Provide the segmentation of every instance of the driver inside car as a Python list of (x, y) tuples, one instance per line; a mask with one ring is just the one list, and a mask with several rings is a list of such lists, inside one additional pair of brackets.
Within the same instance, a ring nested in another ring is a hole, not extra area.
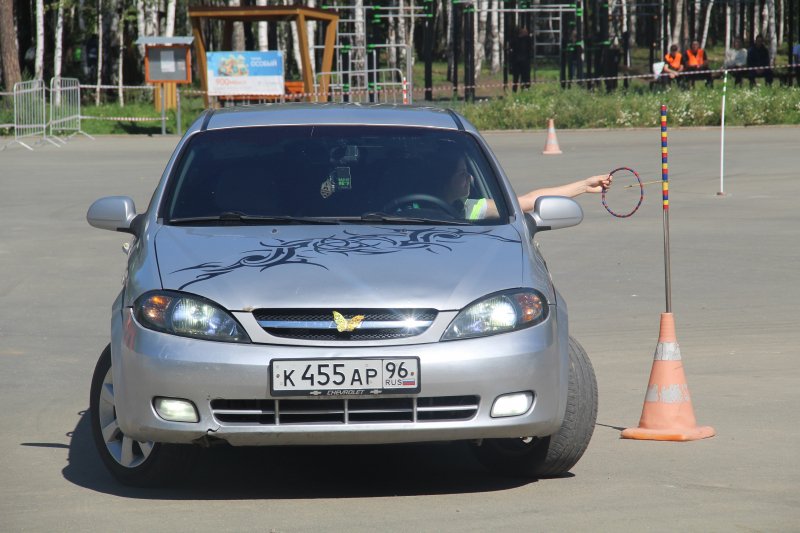
[[(499, 214), (494, 200), (486, 198), (470, 198), (470, 190), (474, 183), (474, 178), (470, 172), (464, 155), (444, 152), (440, 157), (440, 161), (449, 176), (443, 183), (443, 190), (438, 194), (446, 203), (453, 206), (456, 211), (463, 214), (465, 220), (475, 221), (490, 218), (497, 218)], [(574, 197), (584, 193), (598, 193), (612, 185), (612, 175), (604, 174), (590, 177), (570, 183), (554, 187), (535, 189), (517, 198), (523, 212), (533, 211), (537, 199), (541, 196), (555, 196)]]

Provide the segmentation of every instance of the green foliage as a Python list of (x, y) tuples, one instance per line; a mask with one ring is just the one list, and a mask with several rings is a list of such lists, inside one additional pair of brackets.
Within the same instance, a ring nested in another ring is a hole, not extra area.
[[(436, 104), (456, 109), (482, 130), (509, 129), (543, 129), (549, 118), (555, 118), (558, 128), (602, 128), (657, 127), (660, 122), (660, 107), (662, 103), (668, 105), (670, 126), (716, 126), (720, 124), (722, 89), (718, 82), (712, 90), (702, 86), (687, 90), (672, 88), (662, 91), (652, 91), (642, 88), (611, 93), (603, 91), (590, 91), (580, 87), (562, 89), (556, 84), (536, 85), (527, 91), (468, 104), (461, 101), (444, 101)], [(800, 124), (800, 87), (780, 87), (776, 82), (775, 87), (737, 88), (730, 86), (727, 93), (726, 124), (739, 126), (789, 124)], [(161, 134), (161, 120), (145, 121), (117, 120), (124, 117), (140, 117), (161, 118), (150, 100), (150, 94), (136, 96), (131, 92), (124, 107), (109, 102), (97, 106), (84, 102), (81, 113), (85, 117), (103, 117), (112, 119), (84, 118), (81, 128), (89, 134)], [(182, 101), (182, 132), (203, 112), (203, 98), (183, 96)], [(0, 124), (13, 123), (13, 107), (9, 98), (0, 99)], [(167, 133), (177, 133), (176, 114), (174, 110), (167, 112)], [(13, 135), (13, 129), (0, 128), (0, 135)]]
[[(456, 102), (451, 103), (480, 129), (540, 129), (545, 127), (549, 118), (555, 119), (559, 128), (602, 128), (653, 127), (660, 124), (660, 104), (667, 104), (669, 111), (669, 123), (673, 126), (715, 126), (720, 124), (722, 90), (718, 83), (714, 90), (702, 87), (686, 90), (672, 88), (659, 92), (646, 90), (608, 93), (575, 87), (563, 90), (556, 86), (536, 86), (530, 90), (497, 99), (467, 104)], [(800, 88), (779, 87), (736, 88), (729, 87), (726, 100), (726, 125), (800, 124)]]

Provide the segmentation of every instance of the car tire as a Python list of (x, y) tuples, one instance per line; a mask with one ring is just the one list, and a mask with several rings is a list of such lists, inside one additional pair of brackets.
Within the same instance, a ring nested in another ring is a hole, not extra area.
[(92, 380), (90, 396), (90, 417), (94, 443), (105, 466), (118, 481), (125, 485), (141, 487), (151, 487), (164, 486), (170, 481), (181, 479), (180, 474), (188, 467), (191, 460), (192, 446), (137, 441), (124, 435), (117, 425), (111, 358), (111, 349), (109, 344), (102, 353), (95, 368)]
[(566, 412), (560, 429), (553, 435), (542, 438), (533, 437), (510, 439), (485, 439), (474, 448), (478, 459), (483, 465), (490, 469), (506, 475), (538, 478), (557, 477), (565, 475), (580, 459), (589, 445), (596, 421), (598, 399), (596, 378), (590, 360), (581, 345), (574, 339), (570, 337), (569, 346), (569, 377)]

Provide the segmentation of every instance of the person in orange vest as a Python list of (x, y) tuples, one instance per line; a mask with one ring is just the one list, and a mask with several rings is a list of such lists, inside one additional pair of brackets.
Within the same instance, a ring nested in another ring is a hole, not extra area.
[(662, 73), (667, 75), (670, 80), (677, 78), (684, 69), (682, 55), (678, 50), (678, 46), (674, 44), (670, 46), (669, 52), (664, 56), (665, 62)]
[(693, 84), (695, 79), (706, 79), (706, 86), (713, 87), (713, 80), (710, 72), (701, 72), (709, 69), (706, 53), (700, 46), (699, 40), (692, 41), (690, 49), (685, 51), (684, 64), (684, 71), (689, 74)]

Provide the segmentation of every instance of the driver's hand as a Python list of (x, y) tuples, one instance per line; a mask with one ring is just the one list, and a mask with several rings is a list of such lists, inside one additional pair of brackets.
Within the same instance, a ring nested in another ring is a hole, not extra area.
[(597, 193), (602, 192), (603, 189), (607, 189), (611, 186), (613, 178), (610, 174), (603, 174), (590, 177), (585, 180), (586, 192)]

